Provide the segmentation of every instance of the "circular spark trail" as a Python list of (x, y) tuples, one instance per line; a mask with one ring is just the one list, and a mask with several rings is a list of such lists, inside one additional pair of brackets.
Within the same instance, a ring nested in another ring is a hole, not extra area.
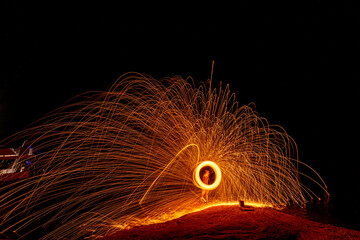
[[(216, 174), (216, 180), (209, 194), (209, 201), (213, 203), (233, 202), (240, 200), (275, 206), (283, 206), (290, 203), (304, 204), (308, 195), (313, 195), (312, 191), (300, 183), (298, 170), (297, 147), (293, 140), (281, 127), (269, 125), (266, 119), (258, 116), (252, 105), (239, 106), (228, 87), (211, 88), (210, 82), (195, 86), (192, 79), (185, 80), (178, 76), (156, 80), (149, 76), (131, 72), (120, 77), (109, 91), (85, 94), (50, 114), (32, 127), (13, 136), (12, 140), (27, 139), (28, 144), (45, 152), (37, 156), (36, 162), (30, 170), (34, 173), (33, 177), (0, 187), (0, 234), (18, 234), (25, 237), (43, 233), (43, 239), (53, 239), (95, 237), (116, 231), (118, 226), (131, 226), (144, 223), (149, 220), (166, 220), (180, 212), (198, 209), (201, 191), (194, 183), (193, 177), (196, 167), (209, 159), (213, 160), (220, 170)], [(321, 178), (314, 172), (310, 171), (309, 179), (313, 179), (320, 187), (326, 188)]]
[[(219, 168), (217, 164), (211, 161), (204, 161), (197, 166), (194, 172), (194, 184), (198, 187), (202, 189), (211, 190), (213, 190), (218, 187), (221, 181), (221, 177), (222, 177), (220, 168)], [(215, 182), (210, 185), (205, 184), (201, 179), (200, 172), (201, 169), (207, 166), (211, 167), (214, 171), (215, 175)]]

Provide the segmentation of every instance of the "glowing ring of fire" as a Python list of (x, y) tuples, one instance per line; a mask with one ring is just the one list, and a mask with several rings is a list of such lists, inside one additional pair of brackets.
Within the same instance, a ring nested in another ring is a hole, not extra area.
[[(204, 161), (197, 166), (194, 172), (194, 182), (196, 186), (202, 189), (211, 190), (212, 190), (218, 187), (221, 181), (222, 176), (220, 168), (219, 169), (218, 165), (211, 161)], [(215, 174), (215, 180), (213, 184), (209, 185), (203, 183), (200, 177), (200, 170), (204, 167), (205, 167), (208, 166), (212, 168), (214, 170)]]

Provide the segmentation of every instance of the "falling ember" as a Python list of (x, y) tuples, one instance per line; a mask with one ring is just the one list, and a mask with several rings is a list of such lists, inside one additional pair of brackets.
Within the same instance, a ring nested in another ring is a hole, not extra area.
[[(156, 80), (144, 74), (130, 73), (120, 77), (109, 91), (86, 94), (75, 99), (72, 103), (57, 110), (38, 122), (35, 126), (13, 136), (13, 140), (28, 139), (28, 144), (42, 150), (45, 154), (38, 155), (36, 163), (32, 167), (33, 177), (0, 188), (0, 211), (2, 215), (0, 223), (0, 232), (4, 234), (15, 231), (22, 236), (31, 236), (33, 230), (43, 233), (43, 239), (77, 238), (85, 236), (96, 237), (116, 231), (119, 226), (131, 226), (148, 222), (166, 220), (182, 213), (195, 211), (203, 207), (200, 202), (201, 188), (209, 190), (209, 204), (237, 203), (239, 199), (269, 206), (283, 206), (290, 203), (303, 204), (315, 193), (300, 183), (300, 175), (311, 179), (325, 192), (326, 186), (318, 174), (309, 167), (310, 176), (298, 172), (297, 146), (293, 140), (281, 127), (269, 125), (266, 119), (259, 117), (252, 105), (239, 106), (228, 87), (211, 88), (211, 82), (196, 87), (191, 79), (185, 80), (178, 76)], [(213, 172), (213, 181), (208, 184), (201, 181), (201, 170), (207, 167)]]

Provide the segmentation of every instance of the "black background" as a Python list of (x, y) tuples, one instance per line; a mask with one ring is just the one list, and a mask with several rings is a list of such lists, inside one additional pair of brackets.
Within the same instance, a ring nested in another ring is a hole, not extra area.
[(184, 78), (192, 76), (196, 82), (205, 81), (210, 78), (211, 62), (215, 61), (213, 87), (221, 81), (231, 87), (241, 105), (255, 102), (258, 113), (271, 123), (283, 126), (298, 144), (300, 160), (312, 166), (324, 179), (328, 185), (334, 207), (334, 215), (359, 230), (360, 223), (357, 218), (360, 214), (359, 200), (360, 184), (358, 104), (360, 91), (359, 84), (360, 8), (350, 1), (335, 4), (324, 1), (303, 2), (299, 4), (264, 4), (208, 5), (197, 7), (193, 5), (142, 5), (136, 2), (132, 6), (99, 2), (95, 3), (73, 1), (69, 3), (50, 1), (46, 3), (25, 1), (1, 1), (0, 11), (3, 24), (1, 54), (2, 60), (0, 86), (0, 140), (18, 131), (76, 95), (87, 91), (106, 90), (121, 74), (131, 71), (146, 73), (156, 78), (180, 75)]

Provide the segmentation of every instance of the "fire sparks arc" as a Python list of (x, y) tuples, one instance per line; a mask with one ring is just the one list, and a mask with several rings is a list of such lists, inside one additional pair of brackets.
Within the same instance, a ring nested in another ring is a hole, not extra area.
[[(10, 143), (26, 140), (28, 146), (35, 146), (40, 151), (36, 155), (36, 163), (27, 168), (34, 176), (13, 183), (0, 185), (0, 235), (9, 234), (8, 238), (13, 238), (13, 233), (27, 239), (33, 239), (32, 234), (40, 234), (42, 239), (82, 239), (88, 236), (95, 238), (118, 231), (120, 227), (124, 228), (171, 219), (182, 214), (199, 210), (199, 194), (216, 189), (210, 193), (210, 203), (231, 203), (235, 198), (270, 206), (285, 206), (291, 203), (303, 206), (309, 197), (317, 197), (318, 191), (314, 191), (299, 181), (305, 177), (323, 192), (327, 194), (325, 182), (314, 169), (298, 160), (298, 149), (296, 143), (281, 126), (272, 125), (255, 111), (255, 104), (241, 105), (236, 101), (236, 95), (230, 91), (229, 85), (213, 88), (210, 81), (196, 85), (192, 78), (184, 79), (179, 76), (158, 80), (141, 73), (127, 73), (120, 77), (109, 90), (83, 94), (41, 119), (32, 126), (9, 138)], [(212, 168), (209, 185), (202, 181), (202, 171)], [(299, 165), (304, 172), (299, 172)]]

